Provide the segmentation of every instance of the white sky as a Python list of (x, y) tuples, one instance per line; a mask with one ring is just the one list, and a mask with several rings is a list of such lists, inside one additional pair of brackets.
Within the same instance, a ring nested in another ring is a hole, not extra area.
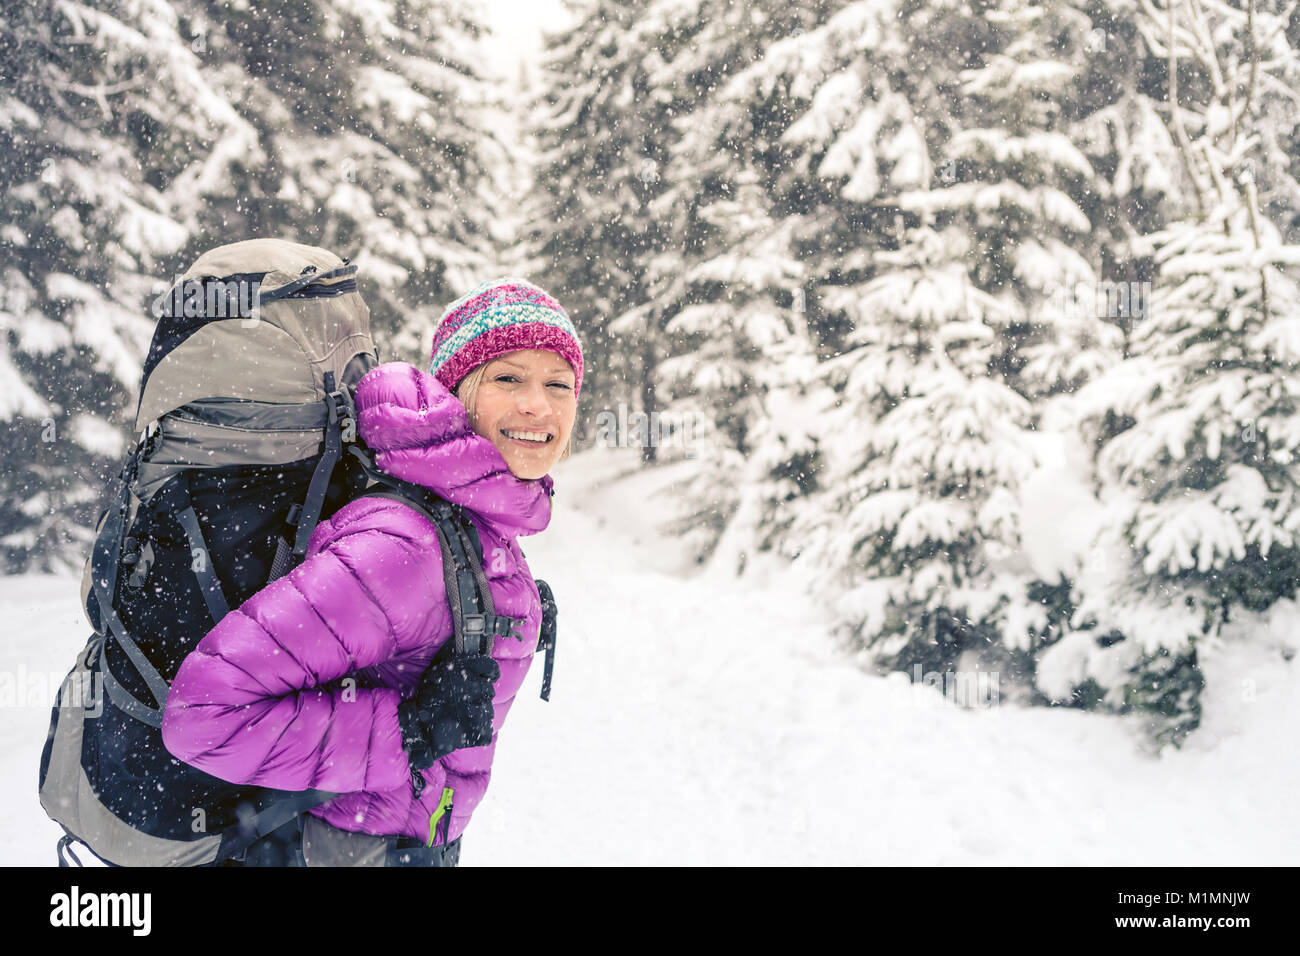
[[(483, 8), (486, 12), (486, 17), (497, 39), (517, 58), (534, 58), (541, 49), (541, 32), (543, 27), (552, 32), (559, 30), (570, 21), (570, 16), (559, 0), (483, 0)], [(505, 69), (506, 75), (513, 76), (517, 71), (513, 69)]]

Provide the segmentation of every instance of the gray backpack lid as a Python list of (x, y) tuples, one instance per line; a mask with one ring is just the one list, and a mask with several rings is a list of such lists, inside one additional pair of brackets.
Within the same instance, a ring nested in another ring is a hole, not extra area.
[(319, 453), (324, 425), (327, 373), (340, 388), (352, 385), (378, 361), (369, 326), (369, 311), (357, 289), (356, 268), (324, 249), (285, 240), (265, 238), (238, 242), (207, 251), (156, 304), (159, 320), (144, 367), (136, 418), (136, 432), (157, 431), (152, 450), (138, 475), (137, 494), (146, 500), (179, 470), (242, 464), (274, 464), (300, 460)]

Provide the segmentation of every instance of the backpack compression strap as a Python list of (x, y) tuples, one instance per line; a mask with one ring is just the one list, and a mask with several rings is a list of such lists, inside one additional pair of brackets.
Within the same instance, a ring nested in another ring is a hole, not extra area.
[(152, 707), (130, 694), (113, 675), (105, 657), (102, 670), (105, 689), (113, 703), (132, 716), (156, 728), (161, 728), (162, 713), (169, 687), (130, 635), (115, 610), (114, 603), (126, 517), (130, 501), (131, 489), (140, 458), (147, 448), (146, 441), (142, 439), (129, 453), (121, 471), (118, 495), (110, 510), (92, 551), (92, 591), (95, 601), (100, 635), (116, 640), (146, 683), (157, 706)]
[(327, 415), (324, 450), (311, 479), (298, 520), (293, 553), (295, 565), (305, 556), (311, 534), (319, 521), (333, 470), (342, 457), (342, 444), (354, 441), (356, 433), (356, 412), (349, 388), (337, 389), (333, 371), (326, 371), (323, 378), (326, 395)]
[(190, 472), (185, 471), (169, 481), (155, 498), (164, 509), (174, 515), (185, 534), (191, 549), (191, 566), (214, 625), (218, 623), (229, 613), (230, 607), (214, 568), (210, 551), (193, 506), (189, 480)]
[(220, 862), (239, 856), (248, 846), (290, 822), (299, 815), (336, 797), (338, 793), (316, 790), (293, 792), (283, 799), (270, 804), (261, 811), (243, 816), (239, 823), (223, 831), (221, 841), (214, 862)]

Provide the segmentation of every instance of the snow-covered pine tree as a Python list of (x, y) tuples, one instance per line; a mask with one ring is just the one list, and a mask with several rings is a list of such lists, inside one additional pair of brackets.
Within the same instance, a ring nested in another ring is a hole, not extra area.
[(572, 28), (549, 36), (528, 128), (540, 154), (534, 194), (529, 203), (521, 251), (571, 313), (578, 317), (588, 367), (584, 377), (584, 407), (582, 438), (610, 440), (602, 415), (617, 417), (617, 408), (649, 414), (656, 411), (655, 376), (659, 347), (658, 305), (648, 272), (651, 261), (669, 252), (680, 237), (650, 204), (665, 191), (664, 164), (679, 94), (670, 83), (656, 88), (649, 77), (664, 51), (688, 40), (689, 28), (655, 3), (596, 0), (576, 10)]
[[(899, 204), (966, 232), (973, 244), (966, 263), (971, 281), (1005, 305), (1000, 346), (986, 371), (1032, 403), (1022, 437), (1038, 468), (1053, 468), (1061, 447), (1078, 441), (1071, 394), (1121, 361), (1131, 316), (1126, 295), (1123, 309), (1105, 308), (1110, 287), (1128, 289), (1150, 273), (1132, 216), (1143, 209), (1115, 196), (1118, 188), (1133, 192), (1121, 177), (1132, 174), (1131, 165), (1116, 173), (1114, 152), (1131, 162), (1127, 149), (1135, 118), (1152, 123), (1153, 113), (1133, 110), (1135, 63), (1143, 63), (1131, 14), (1076, 0), (1000, 0), (978, 11), (988, 30), (986, 42), (962, 72), (949, 136), (942, 144), (940, 180), (948, 187), (902, 196)], [(1016, 528), (1017, 559), (1002, 563), (1008, 573), (996, 578), (1000, 613), (984, 620), (983, 640), (967, 642), (973, 658), (1015, 680), (1014, 693), (1034, 701), (1090, 706), (1097, 700), (1089, 693), (1044, 694), (1038, 665), (1064, 631), (1073, 569), (1067, 560), (1056, 579), (1043, 580), (1042, 539), (1053, 534), (1042, 522), (1051, 520), (1034, 497), (1044, 492), (1028, 471), (1004, 474), (1008, 527)]]
[(842, 3), (732, 5), (703, 3), (693, 14), (698, 22), (691, 43), (665, 59), (664, 75), (679, 79), (687, 90), (668, 169), (669, 186), (656, 204), (662, 215), (674, 217), (673, 233), (687, 240), (655, 262), (652, 272), (665, 292), (656, 297), (666, 355), (659, 372), (666, 405), (707, 415), (709, 437), (698, 450), (706, 457), (697, 482), (685, 490), (695, 509), (685, 520), (720, 563), (737, 568), (771, 528), (777, 503), (807, 492), (815, 484), (816, 457), (797, 409), (806, 385), (815, 378), (816, 341), (806, 295), (807, 269), (802, 259), (815, 251), (828, 193), (789, 168), (798, 148), (781, 140), (792, 120), (785, 68), (800, 36), (833, 15)]
[(961, 88), (950, 137), (943, 143), (939, 177), (947, 186), (900, 197), (902, 208), (962, 223), (974, 241), (969, 262), (972, 279), (979, 288), (1017, 303), (1020, 313), (1005, 332), (1007, 349), (994, 362), (1023, 394), (1033, 397), (1076, 387), (1119, 358), (1117, 327), (1099, 319), (1092, 297), (1078, 291), (1097, 287), (1100, 254), (1089, 213), (1107, 185), (1075, 142), (1075, 124), (1099, 107), (1091, 76), (1106, 68), (1096, 57), (1100, 28), (1071, 0), (1000, 0), (978, 11), (989, 29), (985, 47), (960, 75)]
[(1115, 516), (1096, 545), (1103, 556), (1078, 583), (1073, 632), (1057, 647), (1052, 666), (1061, 684), (1097, 681), (1116, 705), (1141, 707), (1159, 714), (1153, 729), (1158, 739), (1178, 742), (1200, 722), (1198, 652), (1213, 648), (1226, 621), (1265, 610), (1280, 597), (1294, 597), (1300, 560), (1297, 455), (1300, 451), (1300, 299), (1296, 284), (1300, 247), (1287, 244), (1259, 201), (1260, 181), (1288, 190), (1289, 170), (1257, 126), (1275, 99), (1293, 99), (1300, 67), (1284, 29), (1291, 8), (1248, 0), (1209, 7), (1172, 0), (1166, 5), (1144, 4), (1143, 33), (1153, 55), (1167, 63), (1167, 122), (1180, 151), (1179, 182), (1185, 199), (1184, 216), (1151, 237), (1159, 269), (1148, 312), (1133, 330), (1133, 356), (1081, 396), (1092, 433), (1101, 445), (1096, 462)]
[(7, 451), (0, 545), (6, 567), (54, 567), (79, 561), (111, 461), (121, 454), (128, 408), (152, 328), (149, 303), (194, 256), (215, 245), (259, 235), (285, 236), (335, 249), (361, 264), (380, 344), (418, 362), (424, 359), (429, 329), (448, 301), (485, 276), (498, 240), (500, 172), (510, 158), (492, 130), (502, 106), (479, 39), (480, 28), (463, 0), (404, 0), (378, 5), (326, 0), (283, 0), (216, 7), (193, 0), (86, 1), (18, 6), (3, 30), (0, 137), (7, 183), (3, 292), (5, 416), (25, 437)]
[[(820, 348), (849, 352), (824, 364), (825, 379), (837, 392), (829, 403), (812, 391), (795, 414), (767, 415), (754, 430), (807, 466), (798, 487), (776, 495), (761, 486), (762, 473), (746, 474), (747, 484), (766, 498), (749, 540), (782, 540), (782, 547), (850, 591), (841, 605), (851, 629), (890, 667), (950, 661), (965, 645), (1031, 677), (1042, 637), (1051, 634), (1043, 591), (1019, 549), (1017, 484), (1027, 473), (1030, 431), (1040, 423), (1023, 399), (1045, 401), (1075, 388), (1119, 359), (1125, 327), (1096, 309), (1097, 263), (1112, 269), (1134, 260), (1133, 186), (1121, 183), (1120, 199), (1110, 179), (1135, 176), (1130, 148), (1118, 173), (1110, 153), (1127, 149), (1130, 86), (1103, 82), (1120, 61), (1111, 36), (1134, 38), (1137, 29), (1099, 10), (1086, 15), (1068, 4), (1009, 3), (976, 11), (863, 2), (846, 6), (818, 28), (774, 46), (742, 76), (762, 76), (795, 120), (779, 139), (792, 150), (778, 195), (823, 196), (799, 235), (817, 306), (810, 322)], [(926, 459), (917, 449), (945, 432), (918, 413), (928, 392), (952, 417), (988, 426), (965, 435), (964, 460), (978, 465), (960, 476), (936, 467), (933, 485), (906, 462)], [(955, 508), (964, 516), (944, 534), (909, 538), (929, 511)], [(1098, 146), (1078, 131), (1100, 110), (1110, 110), (1113, 140)], [(932, 367), (930, 354), (958, 346), (963, 361)], [(891, 518), (872, 511), (888, 490), (902, 510)], [(901, 557), (925, 570), (913, 576), (885, 542), (904, 541)], [(949, 338), (982, 328), (977, 340), (948, 343)], [(1089, 144), (1100, 163), (1096, 168), (1074, 140)], [(907, 69), (918, 54), (930, 65), (924, 72)], [(849, 381), (872, 385), (845, 399)], [(970, 414), (962, 399), (978, 402), (984, 416)], [(911, 328), (910, 355), (897, 328)], [(953, 298), (927, 299), (938, 288)], [(925, 323), (906, 311), (924, 309)]]
[[(1047, 454), (1022, 495), (1026, 549), (1034, 554), (1035, 578), (1027, 584), (1025, 619), (1017, 632), (1004, 637), (1008, 645), (1025, 647), (1029, 654), (1027, 673), (1038, 700), (1051, 704), (1128, 710), (1130, 706), (1118, 688), (1134, 680), (1123, 668), (1097, 668), (1086, 677), (1070, 665), (1070, 648), (1085, 645), (1091, 658), (1106, 656), (1115, 636), (1091, 631), (1083, 637), (1072, 637), (1077, 582), (1108, 560), (1102, 540), (1086, 541), (1100, 524), (1102, 539), (1111, 516), (1094, 496), (1098, 482), (1090, 452), (1097, 435), (1082, 423), (1077, 389), (1106, 378), (1129, 352), (1133, 325), (1151, 307), (1146, 282), (1155, 271), (1150, 234), (1165, 224), (1171, 207), (1177, 203), (1177, 150), (1160, 111), (1163, 88), (1132, 6), (1125, 2), (1081, 5), (1086, 23), (1070, 12), (1074, 73), (1060, 108), (1058, 128), (1084, 156), (1093, 173), (1075, 196), (1092, 229), (1081, 249), (1089, 257), (1070, 270), (1071, 251), (1046, 261), (1045, 280), (1029, 281), (1031, 291), (1051, 293), (1037, 299), (1035, 328), (1051, 333), (1023, 351), (1032, 358), (1018, 378), (1027, 395), (1037, 391), (1035, 441)], [(1033, 275), (1033, 259), (1022, 254), (1022, 276)], [(1070, 528), (1054, 528), (1057, 520), (1068, 520)], [(1052, 286), (1052, 266), (1059, 282)]]
[[(960, 214), (975, 209), (974, 195), (952, 196), (956, 213), (934, 197), (931, 143), (951, 138), (962, 69), (983, 43), (978, 21), (953, 8), (935, 9), (864, 0), (841, 7), (807, 30), (772, 45), (716, 97), (720, 124), (693, 123), (694, 139), (718, 124), (738, 143), (757, 142), (750, 164), (759, 174), (766, 202), (743, 211), (769, 241), (765, 260), (787, 261), (815, 293), (802, 333), (805, 354), (845, 352), (824, 364), (819, 389), (808, 371), (777, 352), (765, 360), (771, 371), (789, 370), (783, 394), (765, 397), (746, 430), (753, 437), (734, 467), (746, 500), (729, 531), (761, 546), (773, 541), (819, 571), (829, 593), (850, 591), (852, 605), (865, 578), (890, 579), (897, 591), (875, 593), (890, 619), (842, 604), (847, 628), (890, 665), (929, 662), (960, 647), (958, 633), (987, 635), (996, 612), (1016, 597), (1014, 584), (989, 585), (993, 565), (1007, 560), (1017, 538), (1009, 490), (1029, 463), (1015, 431), (1028, 423), (1028, 404), (1007, 385), (996, 366), (1008, 347), (1004, 332), (1019, 314), (1014, 298), (982, 293), (972, 278), (975, 251), (958, 230), (930, 229), (934, 214), (920, 201), (929, 198), (947, 219), (971, 230)], [(926, 55), (927, 71), (908, 69), (917, 54)], [(957, 446), (951, 458), (940, 449), (946, 439)], [(720, 236), (743, 250), (734, 230)], [(716, 350), (730, 346), (716, 331)], [(900, 511), (880, 512), (888, 500)]]
[(1025, 566), (1020, 554), (1016, 490), (1033, 463), (1024, 431), (1031, 422), (1031, 404), (990, 368), (1006, 346), (1002, 337), (1012, 307), (974, 285), (966, 266), (972, 239), (958, 226), (940, 231), (919, 226), (900, 250), (876, 254), (879, 275), (865, 284), (828, 291), (826, 302), (856, 321), (844, 354), (827, 362), (823, 371), (834, 392), (817, 423), (824, 462), (822, 476), (827, 492), (806, 502), (784, 545), (803, 564), (822, 575), (847, 633), (881, 665), (895, 669), (947, 670), (965, 650), (981, 650), (1000, 642), (1011, 621), (1023, 620)]
[[(256, 137), (206, 79), (170, 4), (159, 0), (128, 3), (9, 4), (0, 31), (0, 180), (4, 181), (0, 276), (0, 415), (10, 436), (0, 455), (0, 565), (6, 571), (68, 568), (81, 559), (113, 461), (121, 456), (129, 405), (153, 327), (148, 308), (159, 265), (188, 242), (197, 225), (197, 189), (226, 183), (237, 153), (256, 153)], [(194, 144), (224, 143), (222, 150), (194, 149)]]
[(259, 153), (241, 157), (240, 175), (228, 191), (207, 191), (201, 231), (178, 261), (233, 238), (276, 235), (326, 247), (357, 262), (377, 339), (388, 357), (424, 362), (433, 325), (448, 303), (488, 276), (501, 240), (493, 225), (503, 215), (501, 171), (510, 160), (494, 119), (505, 109), (479, 21), (466, 0), (399, 0), (383, 4), (358, 4), (341, 0), (281, 0), (216, 8), (196, 0), (180, 0), (184, 27), (210, 74), (257, 132)]

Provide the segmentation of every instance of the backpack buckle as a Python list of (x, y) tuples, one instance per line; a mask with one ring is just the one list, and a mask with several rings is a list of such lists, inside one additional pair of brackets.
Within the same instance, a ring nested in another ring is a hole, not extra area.
[(486, 615), (481, 613), (464, 614), (462, 621), (463, 631), (463, 653), (472, 654), (490, 654), (490, 643), (487, 638), (488, 631)]
[[(499, 615), (488, 615), (481, 612), (463, 615), (463, 631), (467, 653), (489, 653), (492, 642), (489, 638), (499, 636), (507, 636), (522, 641), (522, 635), (515, 629), (517, 622), (515, 618)], [(470, 648), (480, 648), (476, 651)]]
[(345, 387), (329, 392), (327, 404), (329, 424), (339, 423), (341, 434), (341, 438), (344, 443), (356, 442), (356, 423), (357, 415), (354, 400), (350, 390)]
[(127, 542), (134, 542), (130, 551), (124, 550), (121, 559), (124, 569), (130, 569), (130, 574), (126, 583), (128, 587), (134, 590), (138, 590), (144, 587), (155, 558), (151, 539), (145, 539), (142, 545), (135, 539), (129, 537)]
[(516, 628), (524, 622), (507, 616), (494, 615), (489, 626), (489, 632), (495, 636), (512, 637), (522, 642), (523, 638)]

